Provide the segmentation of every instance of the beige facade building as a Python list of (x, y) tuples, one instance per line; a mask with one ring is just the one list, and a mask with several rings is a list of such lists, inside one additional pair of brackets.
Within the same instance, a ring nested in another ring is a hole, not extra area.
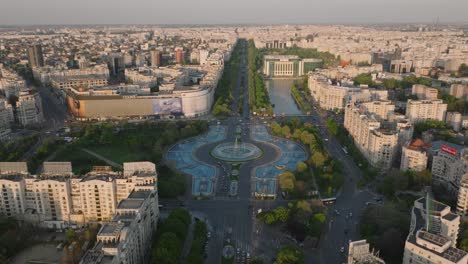
[(378, 256), (375, 252), (371, 251), (369, 243), (368, 244), (366, 240), (361, 240), (357, 241), (353, 241), (349, 243), (348, 252), (348, 259), (347, 263), (350, 264), (359, 264), (363, 263), (370, 264), (385, 264), (385, 262), (380, 258)]
[(16, 103), (16, 117), (19, 123), (24, 126), (38, 124), (43, 122), (44, 120), (42, 105), (41, 99), (38, 92), (33, 90), (26, 90), (20, 92), (18, 100)]
[(430, 146), (420, 139), (416, 139), (409, 144), (403, 146), (402, 151), (401, 163), (400, 170), (422, 171), (427, 168), (428, 158), (428, 150)]
[(77, 88), (101, 87), (108, 84), (107, 77), (99, 75), (93, 76), (62, 76), (52, 77), (50, 81), (52, 86), (53, 87), (58, 89)]
[(148, 263), (150, 254), (152, 236), (156, 230), (159, 212), (157, 196), (155, 191), (133, 191), (128, 197), (119, 203), (116, 214), (111, 222), (104, 224), (97, 235), (97, 242), (93, 249), (89, 250), (79, 263), (85, 264), (124, 263), (122, 264), (139, 263)]
[(412, 210), (412, 216), (409, 234), (406, 241), (403, 260), (403, 264), (463, 264), (468, 262), (468, 253), (455, 247), (459, 231), (460, 217), (450, 212), (450, 207), (434, 200), (426, 198), (420, 198), (414, 202), (414, 206)]
[(457, 213), (462, 216), (463, 216), (467, 215), (468, 211), (468, 173), (465, 173), (462, 177), (459, 188), (458, 192), (457, 207)]
[(453, 128), (453, 130), (457, 132), (460, 131), (460, 130), (462, 126), (462, 115), (458, 112), (447, 112), (445, 121), (446, 123), (447, 124)]
[(434, 100), (438, 99), (438, 90), (435, 88), (428, 87), (424, 85), (416, 84), (412, 86), (412, 95), (416, 95), (420, 100)]
[(45, 162), (43, 172), (39, 175), (32, 175), (27, 172), (26, 164), (22, 162), (2, 162), (0, 166), (0, 185), (4, 190), (0, 198), (0, 211), (6, 215), (28, 219), (32, 214), (39, 223), (50, 228), (55, 228), (59, 229), (89, 222), (96, 222), (111, 221), (116, 213), (119, 203), (128, 198), (133, 191), (147, 191), (151, 192), (156, 190), (156, 169), (154, 163), (146, 162), (124, 163), (124, 173), (112, 172), (109, 167), (97, 167), (89, 173), (83, 176), (77, 176), (73, 175), (70, 162)]
[(427, 120), (434, 120), (443, 121), (445, 120), (445, 116), (447, 109), (447, 104), (444, 104), (442, 100), (408, 100), (406, 110), (406, 117), (410, 119), (414, 123), (421, 122)]
[[(388, 116), (392, 107), (388, 104), (381, 105), (371, 102), (366, 105), (348, 105), (345, 110), (344, 126), (353, 138), (356, 146), (371, 164), (371, 165), (384, 168), (389, 168), (394, 160), (398, 147), (410, 139), (412, 134), (412, 125), (406, 120), (397, 120), (390, 122), (380, 118), (381, 115)], [(375, 111), (378, 115), (371, 111)]]
[(393, 113), (395, 109), (395, 105), (390, 101), (372, 101), (368, 102), (364, 102), (360, 104), (360, 107), (362, 107), (369, 113), (376, 115), (377, 118), (382, 119), (388, 119), (389, 115), (389, 114)]
[(468, 85), (460, 84), (452, 84), (450, 88), (450, 95), (454, 96), (457, 98), (465, 98), (466, 101), (468, 98)]

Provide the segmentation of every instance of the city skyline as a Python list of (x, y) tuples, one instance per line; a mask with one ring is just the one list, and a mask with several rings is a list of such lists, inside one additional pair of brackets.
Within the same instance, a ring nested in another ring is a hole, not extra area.
[(383, 3), (367, 0), (354, 0), (341, 3), (337, 0), (327, 1), (311, 1), (297, 0), (289, 1), (287, 5), (278, 0), (270, 1), (261, 0), (254, 2), (243, 0), (233, 2), (219, 3), (214, 0), (166, 2), (162, 3), (140, 0), (129, 2), (107, 0), (96, 2), (87, 0), (76, 2), (68, 1), (45, 0), (38, 2), (29, 3), (22, 1), (8, 1), (2, 5), (0, 12), (0, 25), (36, 25), (59, 24), (201, 24), (367, 24), (398, 23), (467, 23), (464, 11), (468, 9), (468, 2), (459, 0), (451, 0), (447, 2), (415, 0), (410, 3), (400, 0)]

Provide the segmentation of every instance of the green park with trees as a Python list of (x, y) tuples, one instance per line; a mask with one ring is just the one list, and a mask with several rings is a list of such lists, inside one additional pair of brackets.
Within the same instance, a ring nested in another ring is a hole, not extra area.
[[(337, 161), (331, 158), (323, 147), (323, 143), (318, 134), (317, 128), (310, 123), (301, 123), (298, 118), (294, 118), (289, 121), (283, 119), (282, 126), (276, 122), (271, 122), (270, 127), (273, 135), (292, 139), (302, 144), (309, 150), (310, 156), (307, 161), (298, 163), (296, 170), (292, 172), (287, 171), (279, 175), (279, 184), (283, 191), (287, 192), (290, 197), (298, 199), (302, 198), (311, 197), (310, 191), (315, 189), (315, 183), (317, 184), (322, 197), (332, 197), (335, 193), (342, 185), (344, 181), (341, 168), (341, 164)], [(293, 189), (290, 188), (294, 185)]]
[[(186, 189), (186, 181), (184, 175), (172, 169), (171, 164), (162, 164), (164, 152), (171, 146), (180, 140), (199, 135), (208, 131), (208, 123), (205, 121), (192, 121), (162, 122), (152, 123), (148, 122), (136, 124), (125, 123), (121, 125), (117, 125), (109, 123), (95, 124), (87, 124), (72, 135), (78, 138), (73, 143), (64, 145), (58, 149), (53, 160), (56, 161), (71, 161), (73, 166), (74, 172), (78, 174), (84, 174), (90, 171), (94, 165), (106, 165), (104, 162), (83, 151), (85, 149), (92, 151), (116, 163), (121, 164), (125, 162), (146, 161), (150, 161), (158, 165), (158, 188), (160, 197), (171, 198), (184, 194)], [(37, 159), (37, 165), (44, 160), (42, 159)], [(115, 171), (119, 168), (113, 168)]]
[(233, 92), (238, 75), (239, 70), (240, 56), (240, 52), (241, 44), (237, 43), (229, 60), (224, 66), (223, 74), (221, 78), (218, 83), (217, 87), (215, 91), (215, 102), (213, 106), (212, 111), (213, 115), (220, 117), (227, 116), (231, 114), (231, 110), (230, 106), (233, 101)]
[(387, 203), (383, 206), (377, 205), (369, 205), (364, 211), (360, 219), (359, 229), (362, 237), (370, 243), (372, 247), (376, 248), (387, 263), (391, 264), (401, 263), (402, 261), (404, 246), (409, 231), (410, 221), (409, 206), (395, 203)]
[(287, 206), (281, 206), (269, 211), (263, 211), (257, 215), (257, 219), (268, 225), (276, 226), (286, 231), (295, 237), (299, 241), (303, 241), (307, 239), (311, 239), (318, 241), (324, 224), (326, 220), (326, 209), (319, 200), (313, 200), (310, 202), (306, 200), (299, 200), (294, 202), (290, 202)]
[(308, 102), (305, 96), (306, 91), (305, 93), (304, 87), (300, 87), (299, 82), (295, 81), (291, 86), (290, 88), (292, 97), (299, 108), (303, 113), (306, 113), (312, 110), (311, 104)]
[(287, 245), (280, 248), (277, 255), (276, 260), (273, 264), (303, 264), (305, 260), (304, 259), (304, 253), (302, 249), (294, 245)]
[(248, 77), (249, 103), (251, 108), (253, 112), (259, 113), (272, 114), (273, 110), (269, 98), (268, 92), (262, 77), (258, 72), (261, 67), (263, 63), (263, 56), (255, 46), (253, 39), (249, 39), (248, 42), (248, 64), (249, 68)]
[(167, 264), (178, 264), (182, 251), (183, 245), (188, 234), (190, 223), (191, 225), (191, 217), (189, 212), (182, 208), (178, 208), (171, 211), (168, 217), (162, 222), (158, 222), (158, 228), (153, 237), (153, 243), (150, 263)]

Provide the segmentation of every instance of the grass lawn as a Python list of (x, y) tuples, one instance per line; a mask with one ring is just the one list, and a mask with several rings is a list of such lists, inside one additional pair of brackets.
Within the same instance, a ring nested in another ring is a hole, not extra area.
[(58, 152), (54, 160), (55, 161), (70, 161), (72, 164), (73, 173), (77, 174), (84, 174), (90, 171), (93, 166), (105, 166), (109, 165), (103, 161), (99, 160), (78, 148), (72, 146), (63, 149)]
[(149, 155), (143, 151), (136, 151), (133, 149), (129, 149), (126, 145), (120, 144), (113, 144), (115, 145), (97, 146), (90, 146), (86, 148), (97, 153), (117, 163), (122, 164), (125, 162), (145, 161), (149, 161), (150, 159)]

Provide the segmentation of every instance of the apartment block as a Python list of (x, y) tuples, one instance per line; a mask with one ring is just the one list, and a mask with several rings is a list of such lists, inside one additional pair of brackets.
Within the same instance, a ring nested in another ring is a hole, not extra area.
[(156, 192), (156, 168), (154, 164), (149, 162), (142, 162), (124, 163), (124, 169), (123, 173), (112, 171), (110, 167), (104, 166), (98, 166), (85, 175), (74, 176), (70, 162), (45, 162), (41, 173), (37, 175), (28, 174), (25, 162), (1, 162), (0, 167), (0, 186), (4, 189), (0, 198), (0, 211), (6, 215), (19, 217), (26, 220), (33, 219), (46, 227), (59, 229), (91, 222), (100, 222), (111, 221), (118, 210), (119, 203), (128, 198), (132, 192)]
[(447, 186), (450, 191), (456, 194), (457, 192), (463, 175), (468, 172), (468, 148), (458, 145), (443, 141), (433, 141), (431, 151), (433, 156), (432, 165), (432, 176), (434, 182)]
[(13, 113), (12, 108), (7, 105), (7, 101), (2, 98), (0, 98), (0, 141), (7, 139), (9, 135), (11, 132), (11, 124), (13, 120)]
[(445, 120), (445, 116), (447, 109), (447, 104), (444, 104), (442, 100), (408, 100), (406, 108), (406, 117), (410, 119), (414, 123), (421, 122), (427, 120), (434, 120), (443, 121)]
[(422, 171), (427, 168), (428, 158), (428, 152), (430, 145), (425, 143), (422, 139), (416, 139), (403, 147), (402, 150), (401, 165), (400, 170)]
[(155, 190), (135, 190), (130, 193), (128, 197), (119, 202), (117, 209), (112, 221), (104, 224), (98, 232), (96, 245), (83, 256), (80, 263), (85, 264), (124, 263), (122, 264), (139, 263), (147, 263), (150, 257), (151, 241), (152, 236), (156, 230), (159, 212), (157, 193)]
[(467, 215), (468, 211), (468, 173), (465, 173), (462, 177), (459, 188), (458, 192), (457, 203), (457, 213), (462, 216), (463, 216)]
[(465, 98), (466, 101), (468, 98), (468, 85), (464, 84), (452, 84), (450, 88), (450, 95), (454, 96), (457, 98)]
[(379, 258), (377, 253), (372, 251), (371, 251), (369, 243), (368, 244), (366, 240), (361, 240), (357, 241), (353, 241), (349, 243), (348, 252), (348, 259), (347, 263), (350, 264), (358, 264), (362, 263), (373, 264), (385, 264), (385, 262), (380, 258)]
[[(399, 146), (406, 142), (407, 138), (411, 138), (412, 132), (412, 125), (406, 120), (398, 120), (394, 122), (388, 122), (382, 119), (377, 115), (368, 111), (366, 107), (358, 104), (354, 105), (349, 104), (345, 109), (344, 127), (346, 128), (354, 140), (354, 143), (371, 165), (384, 168), (389, 168), (393, 161)], [(375, 110), (382, 115), (392, 107), (379, 107), (373, 108), (374, 104), (370, 103), (368, 104), (370, 111)]]
[(412, 95), (416, 95), (420, 100), (434, 100), (438, 99), (438, 90), (435, 88), (428, 87), (424, 85), (416, 84), (412, 86)]
[(33, 90), (25, 90), (20, 92), (18, 100), (16, 103), (16, 116), (18, 123), (24, 126), (38, 124), (44, 121), (43, 111), (42, 106), (42, 102), (38, 92)]
[(412, 216), (409, 234), (406, 241), (404, 251), (403, 264), (463, 264), (468, 262), (468, 253), (455, 247), (459, 231), (460, 217), (450, 212), (450, 207), (432, 199), (428, 196), (415, 200), (412, 212)]

